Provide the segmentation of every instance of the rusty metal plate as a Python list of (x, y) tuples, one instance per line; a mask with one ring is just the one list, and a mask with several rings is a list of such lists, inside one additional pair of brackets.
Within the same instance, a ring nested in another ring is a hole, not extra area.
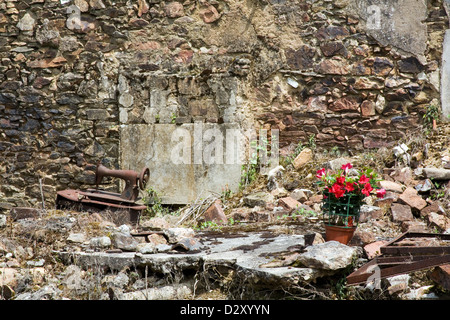
[(77, 190), (70, 190), (58, 191), (56, 196), (64, 198), (70, 201), (76, 202), (87, 203), (92, 203), (110, 207), (120, 208), (125, 209), (142, 210), (146, 209), (146, 205), (140, 205), (128, 200), (110, 194), (106, 194), (90, 192), (85, 192)]
[(97, 212), (101, 213), (102, 211), (109, 210), (113, 212), (118, 212), (123, 214), (114, 217), (110, 217), (114, 223), (122, 224), (128, 222), (135, 225), (139, 224), (140, 215), (147, 207), (144, 205), (135, 204), (129, 201), (114, 196), (110, 194), (101, 195), (97, 193), (92, 197), (88, 197), (93, 193), (67, 189), (66, 190), (57, 192), (56, 205), (58, 209), (68, 208), (80, 211)]

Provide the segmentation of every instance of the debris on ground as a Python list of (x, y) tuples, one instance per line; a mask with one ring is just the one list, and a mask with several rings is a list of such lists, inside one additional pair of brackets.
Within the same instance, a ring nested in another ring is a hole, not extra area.
[[(106, 211), (93, 213), (71, 210), (23, 208), (15, 207), (0, 214), (0, 297), (7, 300), (78, 299), (92, 300), (189, 299), (398, 299), (408, 300), (425, 299), (444, 299), (449, 297), (450, 269), (445, 257), (429, 267), (381, 277), (377, 283), (368, 281), (367, 264), (387, 261), (386, 246), (403, 234), (450, 235), (450, 125), (441, 124), (423, 140), (404, 141), (391, 150), (381, 150), (376, 154), (331, 154), (309, 149), (292, 157), (293, 161), (281, 164), (266, 176), (258, 176), (256, 180), (235, 194), (212, 195), (169, 213), (141, 216), (139, 225), (116, 224), (112, 218), (116, 213)], [(314, 182), (316, 169), (339, 167), (347, 162), (375, 167), (382, 175), (381, 186), (387, 191), (384, 199), (368, 199), (361, 209), (360, 223), (349, 245), (325, 240), (321, 217), (321, 196)], [(358, 270), (366, 276), (363, 282), (356, 285), (347, 283), (347, 277)], [(415, 247), (448, 247), (447, 243), (432, 242), (428, 239)], [(392, 268), (382, 272), (391, 272), (399, 262), (390, 261)]]

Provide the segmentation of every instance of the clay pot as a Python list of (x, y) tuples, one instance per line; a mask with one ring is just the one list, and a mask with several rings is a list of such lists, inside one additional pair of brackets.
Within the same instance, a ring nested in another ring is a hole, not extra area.
[(349, 243), (356, 229), (356, 227), (349, 227), (337, 226), (325, 225), (326, 235), (326, 241), (337, 241), (346, 245)]

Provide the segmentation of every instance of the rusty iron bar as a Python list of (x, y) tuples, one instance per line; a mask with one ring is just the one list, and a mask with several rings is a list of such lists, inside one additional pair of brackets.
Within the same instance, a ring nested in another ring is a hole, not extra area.
[[(347, 285), (354, 285), (366, 283), (368, 279), (374, 276), (378, 279), (382, 279), (393, 276), (412, 272), (430, 268), (445, 264), (450, 263), (450, 255), (435, 255), (431, 256), (427, 255), (428, 256), (418, 256), (384, 257), (377, 257), (372, 260), (348, 276), (347, 277)], [(379, 272), (378, 275), (375, 273)]]
[(142, 210), (146, 209), (146, 205), (139, 205), (116, 196), (108, 195), (104, 195), (85, 192), (69, 189), (70, 190), (57, 191), (57, 203), (61, 203), (65, 200), (68, 201), (64, 204), (75, 203), (90, 203), (108, 207), (113, 207), (123, 209)]
[(409, 232), (405, 232), (396, 238), (380, 248), (380, 252), (384, 255), (421, 255), (432, 254), (436, 255), (443, 254), (450, 254), (450, 246), (399, 246), (398, 243), (403, 240), (410, 238), (414, 239), (421, 238), (434, 238), (438, 240), (445, 241), (450, 241), (450, 234), (441, 234), (425, 233)]
[(353, 285), (365, 283), (371, 278), (383, 279), (384, 278), (430, 268), (445, 264), (450, 263), (450, 246), (409, 246), (402, 246), (398, 244), (405, 239), (419, 240), (422, 238), (433, 238), (442, 241), (450, 241), (450, 235), (446, 234), (419, 233), (409, 232), (405, 232), (396, 238), (380, 248), (381, 255), (375, 258), (348, 276), (347, 281), (348, 285)]

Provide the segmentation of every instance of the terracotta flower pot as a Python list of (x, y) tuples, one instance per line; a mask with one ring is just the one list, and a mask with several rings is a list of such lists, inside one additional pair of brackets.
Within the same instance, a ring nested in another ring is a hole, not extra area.
[(334, 226), (329, 225), (325, 225), (326, 235), (326, 241), (337, 241), (346, 245), (350, 242), (356, 229), (356, 226), (352, 227)]

